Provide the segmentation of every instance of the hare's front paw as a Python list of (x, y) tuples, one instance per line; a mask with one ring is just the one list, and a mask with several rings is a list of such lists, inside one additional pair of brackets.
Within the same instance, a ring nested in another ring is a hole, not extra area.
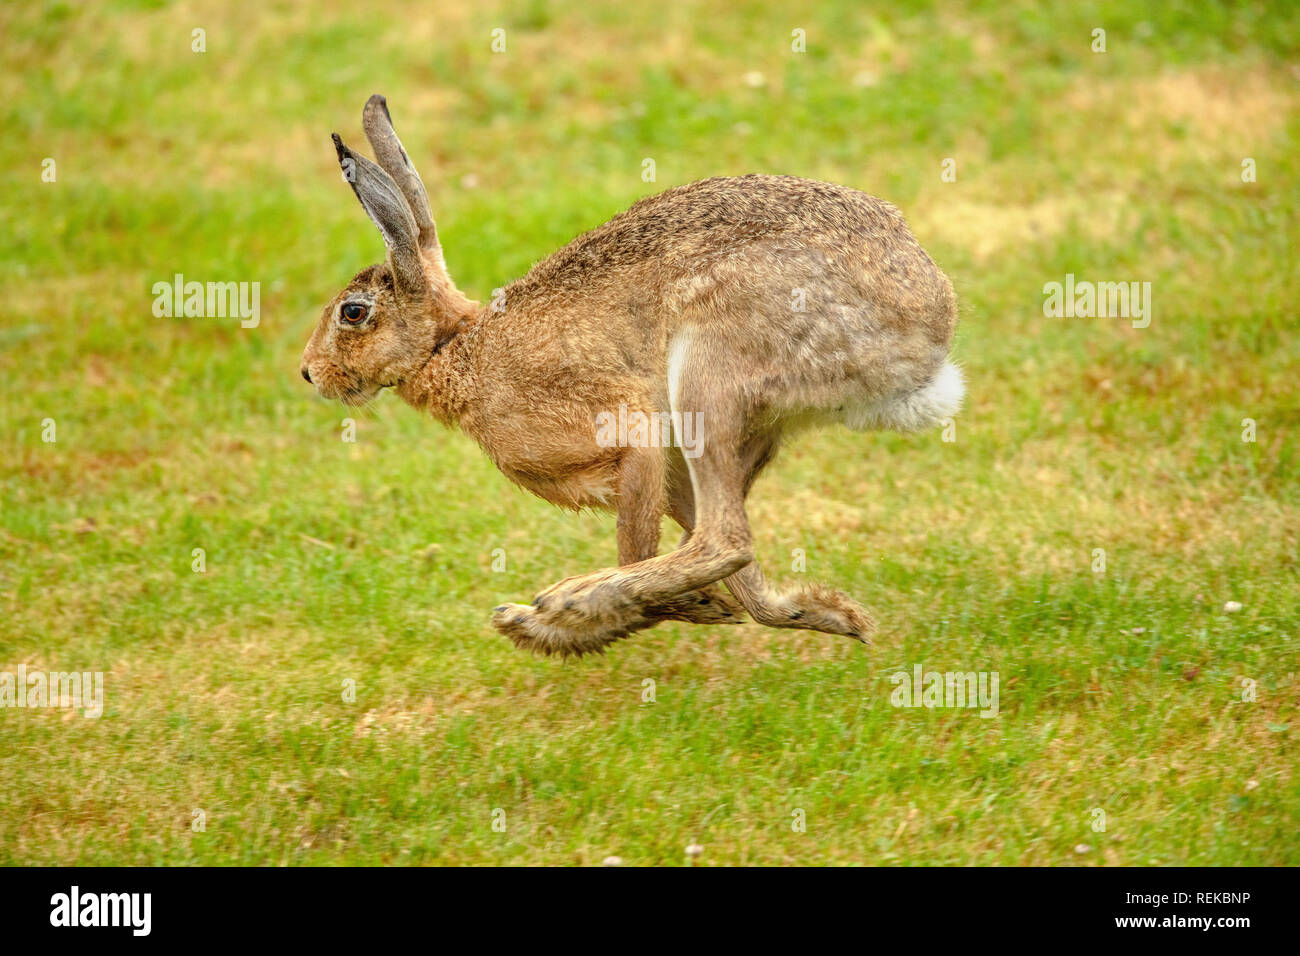
[(542, 592), (531, 605), (507, 604), (494, 609), (493, 626), (520, 647), (545, 654), (576, 655), (597, 651), (635, 631), (652, 625), (655, 619), (625, 593), (619, 582), (619, 573), (612, 570), (566, 579)]

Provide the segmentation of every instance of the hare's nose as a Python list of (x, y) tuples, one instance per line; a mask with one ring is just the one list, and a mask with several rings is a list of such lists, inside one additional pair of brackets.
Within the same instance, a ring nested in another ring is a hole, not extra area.
[(310, 373), (306, 366), (301, 367), (301, 374), (303, 378), (306, 382), (311, 383), (312, 379), (311, 378)]

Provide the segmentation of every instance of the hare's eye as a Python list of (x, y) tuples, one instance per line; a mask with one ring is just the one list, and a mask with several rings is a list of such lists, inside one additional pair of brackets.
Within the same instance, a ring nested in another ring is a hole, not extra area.
[(361, 322), (366, 317), (367, 309), (363, 304), (357, 303), (347, 303), (342, 308), (341, 313), (344, 320), (354, 324)]

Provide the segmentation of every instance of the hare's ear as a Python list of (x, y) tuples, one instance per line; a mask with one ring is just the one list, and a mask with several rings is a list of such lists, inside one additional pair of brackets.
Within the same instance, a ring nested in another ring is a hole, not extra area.
[(348, 148), (337, 134), (332, 136), (343, 173), (366, 212), (378, 228), (386, 244), (396, 283), (407, 292), (423, 292), (429, 287), (419, 249), (417, 226), (405, 199), (390, 176), (374, 163)]
[(441, 258), (435, 225), (424, 185), (395, 132), (385, 97), (375, 94), (370, 97), (363, 110), (363, 128), (379, 164), (397, 184), (413, 215), (418, 229), (419, 244), (424, 253)]

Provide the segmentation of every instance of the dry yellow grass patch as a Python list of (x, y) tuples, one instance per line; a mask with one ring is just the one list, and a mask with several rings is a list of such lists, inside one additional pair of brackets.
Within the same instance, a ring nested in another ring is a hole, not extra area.
[(1089, 239), (1102, 239), (1124, 228), (1131, 214), (1126, 211), (1127, 196), (1119, 190), (1085, 194), (1066, 192), (1029, 203), (996, 200), (967, 200), (936, 190), (931, 192), (909, 217), (917, 233), (966, 251), (978, 262), (985, 262), (994, 256), (1021, 246), (1051, 239), (1072, 228), (1080, 229)]
[[(1077, 180), (1042, 198), (1025, 199), (1026, 188), (1016, 169), (1000, 166), (995, 181), (975, 163), (960, 163), (958, 183), (930, 187), (907, 215), (918, 234), (967, 251), (979, 263), (1025, 244), (1045, 241), (1074, 228), (1089, 240), (1127, 233), (1136, 222), (1131, 185), (1148, 169), (1162, 170), (1172, 163), (1194, 159), (1222, 166), (1224, 180), (1239, 184), (1241, 159), (1261, 153), (1282, 131), (1300, 103), (1300, 96), (1281, 72), (1264, 66), (1233, 71), (1218, 66), (1167, 72), (1137, 80), (1082, 76), (1055, 103), (1044, 106), (1049, 136), (1042, 149), (1077, 167)], [(1094, 181), (1091, 170), (1105, 168), (1112, 177), (1114, 152), (1129, 151), (1133, 159), (1123, 171), (1124, 182), (1111, 181), (1105, 188), (1080, 189), (1078, 183)], [(1179, 213), (1203, 221), (1206, 212), (1182, 204)], [(961, 155), (981, 154), (978, 145), (967, 144)], [(970, 176), (978, 195), (971, 198)]]
[(1150, 135), (1153, 122), (1161, 120), (1186, 124), (1191, 138), (1211, 150), (1224, 149), (1236, 142), (1260, 142), (1279, 133), (1296, 105), (1297, 94), (1277, 71), (1261, 67), (1232, 71), (1216, 65), (1161, 73), (1153, 77), (1135, 81), (1100, 80), (1096, 77), (1080, 78), (1062, 100), (1067, 108), (1121, 117), (1127, 133)]

